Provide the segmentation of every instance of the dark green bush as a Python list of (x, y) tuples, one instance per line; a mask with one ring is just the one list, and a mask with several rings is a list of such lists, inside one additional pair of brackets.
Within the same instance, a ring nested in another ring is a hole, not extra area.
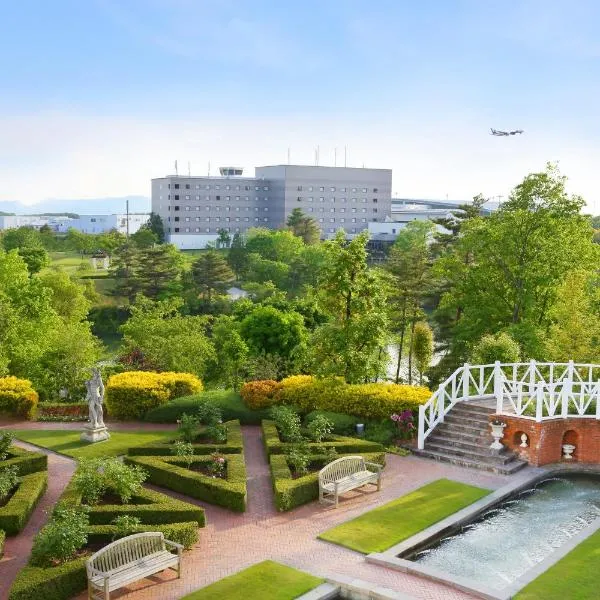
[(140, 525), (132, 528), (121, 536), (117, 535), (117, 528), (114, 524), (106, 525), (92, 525), (88, 527), (88, 543), (93, 545), (100, 544), (107, 544), (120, 537), (137, 533), (149, 531), (159, 531), (163, 533), (166, 539), (181, 544), (187, 549), (191, 548), (198, 540), (198, 523), (194, 521), (192, 522), (186, 522), (167, 524)]
[(2, 530), (0, 530), (0, 559), (3, 557), (5, 540), (6, 535), (4, 531)]
[(27, 566), (19, 572), (11, 587), (8, 600), (69, 600), (87, 588), (87, 578), (85, 566), (85, 558), (79, 558), (55, 567), (44, 568), (40, 567)]
[[(278, 511), (287, 511), (318, 498), (318, 473), (311, 473), (293, 480), (286, 456), (281, 454), (270, 456), (270, 467), (276, 507)], [(360, 453), (367, 461), (385, 465), (385, 452)], [(311, 464), (326, 464), (326, 456), (314, 455), (311, 458)]]
[[(361, 454), (375, 452), (382, 452), (384, 449), (381, 444), (366, 440), (333, 435), (327, 438), (327, 440), (320, 443), (310, 443), (309, 445), (313, 452), (317, 452), (320, 448), (334, 448), (340, 454)], [(281, 441), (274, 423), (268, 420), (263, 420), (262, 424), (263, 440), (267, 456), (275, 454), (283, 454), (290, 444)]]
[[(149, 473), (149, 482), (213, 504), (219, 505), (238, 512), (243, 512), (246, 508), (246, 472), (243, 454), (227, 454), (227, 479), (214, 478), (190, 470), (185, 467), (185, 461), (180, 457), (166, 456), (158, 457), (152, 456), (126, 457), (125, 461), (130, 464), (137, 464)], [(192, 463), (211, 462), (211, 456), (195, 455)]]
[(4, 506), (0, 507), (0, 530), (4, 530), (7, 535), (15, 535), (23, 529), (35, 507), (46, 490), (47, 484), (47, 473), (42, 471), (22, 476), (19, 483), (18, 487), (9, 500)]
[(305, 418), (305, 424), (308, 425), (310, 423), (319, 415), (323, 416), (333, 423), (333, 433), (340, 435), (352, 435), (356, 433), (356, 425), (362, 422), (360, 418), (341, 413), (322, 411), (311, 411)]
[(392, 443), (394, 438), (397, 434), (397, 429), (393, 421), (389, 420), (384, 420), (380, 421), (375, 421), (367, 423), (365, 427), (365, 431), (363, 437), (364, 439), (387, 447)]
[(1, 464), (2, 467), (17, 465), (19, 475), (25, 475), (36, 472), (47, 470), (47, 455), (41, 453), (25, 450), (13, 445), (8, 450), (8, 457)]
[[(243, 445), (241, 427), (238, 419), (224, 423), (227, 430), (227, 438), (226, 442), (218, 444), (204, 444), (199, 442), (193, 443), (194, 455), (206, 455), (218, 452), (225, 454), (237, 454), (243, 452)], [(172, 440), (128, 448), (128, 455), (133, 456), (166, 456), (172, 454), (172, 447), (176, 437)], [(206, 429), (200, 428), (200, 438)]]
[(194, 414), (202, 403), (209, 402), (213, 403), (220, 408), (225, 421), (238, 420), (243, 424), (259, 425), (262, 419), (268, 418), (268, 410), (251, 410), (243, 402), (239, 394), (231, 390), (211, 390), (194, 395), (176, 399), (149, 411), (145, 416), (146, 421), (157, 423), (175, 423), (183, 413)]

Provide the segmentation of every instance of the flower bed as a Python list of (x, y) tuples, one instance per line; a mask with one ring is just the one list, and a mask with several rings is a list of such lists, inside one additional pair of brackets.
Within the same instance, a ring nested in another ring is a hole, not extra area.
[[(80, 422), (79, 421), (88, 421), (89, 411), (89, 407), (87, 402), (42, 402), (37, 405), (36, 416), (36, 421)], [(106, 408), (105, 413), (106, 416)]]
[[(318, 473), (310, 473), (304, 476), (294, 479), (286, 456), (282, 454), (272, 454), (269, 460), (276, 507), (278, 511), (287, 511), (306, 503), (317, 499), (319, 495), (318, 482)], [(385, 452), (378, 452), (360, 453), (366, 461), (385, 465)], [(325, 456), (315, 454), (311, 456), (311, 464), (321, 462), (321, 466), (325, 466), (327, 460)], [(350, 455), (357, 454), (351, 451)], [(341, 453), (340, 457), (345, 456)]]
[[(329, 435), (325, 440), (319, 443), (315, 442), (311, 442), (307, 445), (314, 451), (324, 449), (333, 448), (340, 454), (360, 454), (378, 452), (383, 452), (384, 448), (381, 444), (360, 439), (334, 435)], [(263, 441), (267, 456), (284, 454), (293, 444), (281, 440), (277, 429), (274, 422), (270, 420), (263, 420), (262, 425)]]
[[(126, 464), (137, 465), (143, 468), (149, 475), (148, 481), (156, 485), (164, 487), (207, 502), (225, 507), (238, 512), (243, 512), (246, 508), (246, 471), (243, 453), (225, 455), (226, 467), (226, 475), (224, 479), (207, 475), (187, 468), (187, 462), (181, 456), (130, 456), (125, 458)], [(207, 465), (213, 460), (211, 456), (203, 455), (195, 455), (188, 458), (189, 465)]]
[[(227, 433), (227, 438), (226, 442), (220, 443), (203, 443), (199, 441), (192, 443), (195, 455), (206, 455), (218, 452), (225, 454), (239, 454), (243, 452), (243, 448), (241, 428), (240, 424), (238, 420), (225, 422)], [(174, 438), (165, 442), (156, 443), (139, 446), (130, 447), (128, 450), (128, 456), (165, 456), (171, 454), (171, 449), (175, 440), (175, 432)]]
[(23, 529), (30, 517), (35, 507), (46, 490), (47, 484), (47, 471), (41, 471), (28, 474), (20, 477), (17, 487), (8, 501), (4, 506), (0, 506), (0, 530), (2, 530), (8, 535), (16, 535)]

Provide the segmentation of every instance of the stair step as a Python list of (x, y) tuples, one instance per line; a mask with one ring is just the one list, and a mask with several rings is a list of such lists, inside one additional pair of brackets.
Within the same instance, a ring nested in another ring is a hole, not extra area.
[(438, 433), (436, 428), (432, 434), (426, 438), (426, 443), (440, 443), (466, 449), (480, 450), (485, 447), (489, 447), (489, 446), (493, 439), (490, 435), (477, 437), (449, 431), (443, 434)]
[(470, 415), (466, 416), (462, 414), (458, 414), (451, 410), (444, 418), (444, 422), (449, 423), (463, 424), (467, 425), (483, 427), (488, 427), (489, 422), (488, 418), (484, 416), (478, 417)]
[(484, 407), (475, 406), (471, 406), (466, 403), (457, 403), (451, 410), (449, 414), (458, 414), (462, 416), (472, 416), (478, 418), (484, 418), (487, 420), (489, 416), (495, 414), (495, 410)]
[(445, 422), (435, 427), (434, 432), (451, 432), (460, 433), (464, 435), (468, 434), (473, 436), (480, 437), (490, 433), (489, 427), (475, 426), (467, 424), (455, 423), (456, 422), (450, 423)]
[(444, 453), (451, 456), (464, 457), (477, 461), (497, 463), (502, 464), (506, 464), (514, 460), (514, 454), (505, 452), (494, 454), (490, 452), (488, 448), (484, 445), (476, 447), (464, 448), (450, 445), (445, 443), (435, 442), (430, 442), (427, 439), (426, 448), (434, 451)]
[(446, 454), (429, 450), (422, 450), (412, 449), (413, 454), (424, 457), (450, 463), (455, 465), (489, 471), (499, 474), (508, 475), (512, 474), (523, 468), (528, 464), (525, 461), (518, 459), (513, 460), (507, 464), (502, 464), (483, 462), (470, 459), (465, 457), (455, 456), (450, 456)]

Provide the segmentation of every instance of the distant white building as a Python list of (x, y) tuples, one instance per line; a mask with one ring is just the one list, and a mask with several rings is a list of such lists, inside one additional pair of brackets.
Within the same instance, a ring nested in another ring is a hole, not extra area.
[(46, 225), (58, 233), (66, 233), (71, 227), (83, 233), (96, 234), (116, 230), (125, 235), (129, 229), (130, 234), (137, 232), (149, 219), (149, 213), (130, 213), (128, 217), (126, 214), (98, 215), (82, 215), (76, 219), (64, 216), (34, 216), (30, 215), (0, 216), (0, 230), (12, 229), (25, 226), (39, 229)]
[(24, 215), (13, 215), (9, 216), (0, 216), (0, 230), (13, 229), (21, 227), (31, 227), (37, 229), (47, 225), (54, 231), (58, 231), (62, 228), (64, 223), (67, 223), (72, 221), (71, 217), (61, 216), (46, 216)]

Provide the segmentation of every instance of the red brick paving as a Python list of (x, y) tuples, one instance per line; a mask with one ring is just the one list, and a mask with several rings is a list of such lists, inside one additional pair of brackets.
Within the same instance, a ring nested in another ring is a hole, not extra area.
[[(342, 500), (338, 509), (325, 508), (315, 502), (286, 513), (279, 513), (274, 510), (270, 475), (260, 438), (260, 427), (244, 426), (243, 430), (248, 478), (248, 511), (241, 515), (173, 493), (169, 494), (202, 506), (206, 509), (208, 526), (200, 531), (200, 542), (184, 556), (183, 578), (178, 580), (168, 573), (144, 580), (115, 595), (126, 600), (172, 600), (262, 560), (273, 559), (320, 576), (345, 575), (403, 592), (418, 598), (434, 600), (461, 600), (473, 597), (460, 591), (416, 577), (365, 562), (364, 555), (315, 539), (319, 533), (436, 479), (445, 477), (493, 489), (507, 482), (507, 477), (466, 469), (415, 457), (388, 455), (382, 491), (352, 492)], [(50, 463), (51, 480), (62, 478), (65, 484), (72, 470), (72, 462), (66, 458)], [(31, 542), (31, 537), (42, 523), (36, 520), (21, 536), (29, 540), (22, 542), (22, 552), (17, 559), (23, 564)], [(65, 474), (64, 460), (71, 470)], [(54, 502), (44, 498), (45, 504), (50, 505)]]

